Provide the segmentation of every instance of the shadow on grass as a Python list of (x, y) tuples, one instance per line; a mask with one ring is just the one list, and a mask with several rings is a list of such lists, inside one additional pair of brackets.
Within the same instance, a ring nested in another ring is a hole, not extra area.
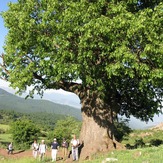
[(21, 150), (13, 152), (13, 154), (18, 154), (24, 152), (26, 150)]
[(148, 147), (156, 146), (157, 147), (163, 144), (163, 140), (157, 139), (153, 139), (149, 141), (151, 142), (147, 143), (144, 143), (143, 139), (137, 139), (136, 141), (135, 139), (135, 144), (134, 145), (126, 144), (126, 148), (129, 149), (135, 149), (139, 148)]
[[(47, 162), (47, 163), (52, 162), (52, 161), (51, 157), (46, 157), (42, 160), (41, 161), (42, 163)], [(64, 159), (61, 157), (57, 157), (56, 161), (60, 161)]]

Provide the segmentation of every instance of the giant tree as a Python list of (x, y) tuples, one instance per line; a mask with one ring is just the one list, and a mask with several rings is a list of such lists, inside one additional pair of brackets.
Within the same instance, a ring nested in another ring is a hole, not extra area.
[(120, 147), (114, 136), (116, 130), (114, 126), (114, 121), (118, 114), (128, 117), (132, 115), (145, 121), (153, 118), (154, 114), (159, 114), (161, 111), (161, 106), (163, 91), (163, 41), (163, 18), (163, 4), (159, 1), (151, 7), (149, 4), (142, 8), (145, 1), (137, 1), (129, 2), (110, 0), (101, 0), (97, 1), (85, 0), (80, 1), (64, 0), (18, 0), (18, 3), (13, 4), (9, 4), (9, 9), (2, 14), (6, 27), (9, 29), (4, 48), (5, 52), (2, 56), (3, 62), (1, 65), (1, 77), (11, 82), (12, 88), (17, 88), (20, 93), (26, 90), (28, 86), (32, 86), (32, 90), (28, 93), (31, 98), (35, 92), (43, 96), (43, 91), (47, 89), (61, 89), (75, 93), (80, 98), (83, 121), (80, 138), (83, 143), (83, 149), (81, 153), (81, 157), (85, 157), (98, 151), (105, 151), (114, 148)]

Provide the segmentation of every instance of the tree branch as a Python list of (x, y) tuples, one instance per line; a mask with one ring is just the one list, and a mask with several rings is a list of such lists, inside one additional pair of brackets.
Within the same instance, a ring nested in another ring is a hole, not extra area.
[[(0, 63), (0, 67), (2, 68), (2, 72), (7, 75), (9, 74), (9, 71), (7, 70), (7, 66), (5, 62), (4, 56), (3, 52), (0, 56), (1, 59), (2, 57), (2, 63)], [(0, 79), (7, 81), (7, 78), (3, 76), (4, 77), (0, 76)]]
[(41, 81), (47, 88), (48, 89), (58, 89), (60, 88), (66, 91), (74, 93), (79, 96), (80, 96), (80, 93), (82, 89), (82, 85), (78, 83), (72, 82), (68, 82), (64, 81), (49, 83), (49, 81), (43, 78), (41, 78), (43, 77), (37, 74), (38, 73), (33, 73), (35, 79), (37, 79)]

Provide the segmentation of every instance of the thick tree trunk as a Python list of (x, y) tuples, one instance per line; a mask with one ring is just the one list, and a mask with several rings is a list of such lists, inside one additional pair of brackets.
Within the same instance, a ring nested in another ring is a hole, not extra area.
[[(112, 118), (111, 111), (108, 109), (103, 109), (104, 105), (99, 102), (99, 100), (94, 100), (92, 103), (92, 99), (91, 102), (91, 106), (89, 101), (89, 103), (83, 103), (82, 111), (82, 115), (83, 121), (82, 127), (80, 135), (80, 142), (82, 143), (80, 155), (80, 159), (85, 159), (98, 152), (103, 152), (115, 149), (120, 149), (124, 148), (121, 144), (117, 142), (114, 138), (113, 131), (114, 133), (114, 126), (112, 122)], [(93, 107), (92, 104), (94, 105)]]

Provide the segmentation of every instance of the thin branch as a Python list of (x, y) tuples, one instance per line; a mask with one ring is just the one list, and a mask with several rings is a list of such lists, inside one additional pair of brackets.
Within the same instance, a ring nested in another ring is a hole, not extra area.
[(1, 59), (2, 57), (2, 65), (0, 62), (0, 66), (6, 74), (9, 74), (9, 71), (7, 70), (7, 66), (5, 62), (4, 56), (3, 52), (0, 56)]
[(1, 79), (7, 82), (8, 81), (7, 78), (4, 78), (0, 77), (0, 79)]
[(25, 56), (28, 60), (31, 64), (33, 62), (31, 58), (27, 56)]
[(53, 45), (58, 49), (60, 48), (60, 46), (56, 44)]
[(9, 71), (7, 70), (5, 65), (3, 63), (3, 66), (0, 62), (0, 67), (2, 67), (2, 69), (6, 72), (4, 73), (9, 74)]

